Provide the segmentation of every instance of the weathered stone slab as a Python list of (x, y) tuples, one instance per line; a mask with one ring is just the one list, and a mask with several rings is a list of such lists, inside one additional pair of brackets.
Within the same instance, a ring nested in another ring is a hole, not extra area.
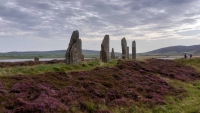
[(101, 49), (102, 59), (103, 62), (109, 62), (109, 35), (105, 35), (103, 41), (101, 45)]
[(39, 62), (39, 58), (38, 57), (34, 57), (34, 60), (35, 62)]
[(127, 47), (127, 59), (129, 59), (129, 47)]
[(71, 55), (71, 57), (70, 55), (71, 59), (72, 64), (80, 64), (82, 60), (82, 43), (81, 39), (78, 39), (76, 43), (74, 44), (73, 45), (70, 52), (72, 53), (70, 53)]
[(83, 62), (84, 60), (84, 55), (82, 53), (82, 57), (81, 58)]
[(114, 47), (113, 49), (112, 47), (111, 58), (111, 59), (115, 59)]
[(136, 59), (136, 42), (134, 40), (132, 43), (132, 59)]
[(66, 64), (77, 64), (81, 63), (83, 55), (82, 57), (82, 42), (80, 38), (79, 40), (79, 34), (78, 30), (75, 31), (73, 31), (70, 41), (67, 51), (66, 52), (66, 56), (65, 54), (66, 60)]
[(102, 60), (102, 50), (100, 50), (100, 58), (98, 59)]
[(125, 38), (126, 37), (122, 38), (121, 42), (122, 50), (122, 59), (126, 59), (127, 57), (127, 43)]

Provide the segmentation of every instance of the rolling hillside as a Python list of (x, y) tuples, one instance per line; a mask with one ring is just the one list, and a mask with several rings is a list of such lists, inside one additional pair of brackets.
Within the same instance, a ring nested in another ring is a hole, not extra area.
[[(18, 52), (14, 52), (0, 53), (0, 59), (15, 58), (32, 58), (36, 56), (40, 57), (41, 58), (63, 58), (65, 55), (66, 50), (57, 50), (53, 51), (36, 51)], [(183, 53), (192, 53), (194, 55), (200, 55), (200, 45), (194, 45), (192, 46), (174, 46), (162, 48), (155, 50), (143, 53), (139, 53), (138, 55), (183, 55)], [(87, 58), (96, 57), (98, 58), (99, 56), (99, 51), (95, 50), (83, 50), (82, 52), (85, 57)], [(121, 53), (117, 52), (115, 52), (115, 55), (119, 57), (121, 56)]]
[[(32, 58), (36, 56), (40, 57), (41, 58), (61, 58), (59, 57), (63, 58), (65, 56), (66, 50), (56, 50), (54, 51), (35, 51), (19, 52), (14, 52), (0, 53), (0, 58)], [(93, 57), (99, 57), (99, 53), (101, 52), (94, 50), (83, 50), (82, 52), (84, 56), (88, 58)], [(115, 56), (121, 56), (121, 53), (117, 53), (118, 52), (114, 53), (117, 55)]]
[(144, 53), (139, 54), (141, 55), (182, 55), (184, 53), (192, 53), (194, 55), (200, 55), (200, 45), (194, 45), (192, 46), (174, 46), (162, 48), (155, 50)]

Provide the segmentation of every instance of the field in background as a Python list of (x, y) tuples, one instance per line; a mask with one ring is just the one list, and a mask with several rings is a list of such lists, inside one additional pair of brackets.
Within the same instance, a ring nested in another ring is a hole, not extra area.
[[(64, 58), (65, 56), (65, 54), (66, 50), (58, 50), (56, 51), (37, 51), (33, 52), (35, 51), (29, 52), (12, 52), (4, 53), (0, 53), (0, 59), (32, 59), (36, 56), (38, 56), (40, 58)], [(180, 54), (180, 56), (168, 55), (145, 55), (137, 54), (137, 58), (140, 59), (155, 58), (168, 57), (166, 58), (171, 57), (169, 58), (173, 57), (178, 58), (183, 58), (183, 54)], [(84, 57), (87, 58), (99, 58), (99, 53), (100, 55), (99, 51), (89, 50), (83, 50)], [(117, 52), (115, 52), (115, 55), (119, 58), (121, 58), (121, 53)], [(130, 57), (131, 59), (131, 55), (130, 53)], [(194, 57), (196, 57), (195, 55)]]
[[(36, 56), (40, 58), (64, 58), (65, 56), (66, 50), (56, 50), (54, 51), (38, 51), (22, 52), (12, 52), (4, 53), (0, 53), (0, 59), (32, 59)], [(82, 53), (82, 55), (83, 53), (85, 58), (99, 57), (99, 51), (88, 50), (83, 50)], [(117, 52), (116, 54), (118, 54)]]

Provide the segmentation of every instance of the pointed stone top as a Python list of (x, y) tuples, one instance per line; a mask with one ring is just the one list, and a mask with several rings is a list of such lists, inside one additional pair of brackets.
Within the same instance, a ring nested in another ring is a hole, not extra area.
[(125, 37), (121, 39), (121, 42), (124, 44), (128, 43), (126, 42), (126, 38)]
[(114, 48), (112, 48), (112, 53), (114, 53)]
[(109, 35), (106, 34), (104, 37), (105, 38), (109, 38)]
[(72, 46), (75, 42), (76, 44), (76, 42), (79, 38), (79, 34), (78, 30), (74, 30), (76, 31), (72, 31), (74, 32), (72, 33), (69, 45), (70, 49), (71, 49)]
[(125, 36), (123, 39), (122, 37), (122, 40), (126, 40)]
[(72, 37), (78, 37), (79, 39), (79, 32), (80, 31), (77, 30), (73, 31), (71, 38)]
[(132, 47), (135, 47), (136, 45), (135, 39), (132, 43)]
[(127, 42), (125, 37), (121, 39), (121, 43), (123, 46), (127, 46)]
[(111, 58), (111, 59), (115, 59), (114, 47), (113, 49), (112, 47)]
[(109, 43), (109, 35), (105, 35), (103, 40), (102, 44), (105, 43)]

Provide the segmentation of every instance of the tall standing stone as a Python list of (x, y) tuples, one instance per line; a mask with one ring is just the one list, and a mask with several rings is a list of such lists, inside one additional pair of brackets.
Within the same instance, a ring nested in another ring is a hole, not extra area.
[(112, 47), (111, 58), (111, 59), (115, 59), (114, 47), (113, 49)]
[(81, 58), (83, 62), (84, 60), (84, 55), (82, 53), (82, 57)]
[(76, 43), (74, 44), (73, 45), (71, 51), (71, 58), (72, 64), (77, 64), (81, 63), (82, 59), (82, 43), (81, 39), (77, 39)]
[(105, 62), (109, 62), (109, 35), (105, 35), (103, 41), (101, 45), (101, 53), (102, 61)]
[(125, 38), (126, 37), (122, 38), (121, 42), (122, 50), (122, 59), (126, 59), (127, 57), (127, 43)]
[(136, 42), (134, 40), (132, 43), (132, 59), (136, 59)]
[(39, 57), (34, 57), (34, 61), (37, 62), (39, 61)]
[(77, 64), (81, 63), (82, 59), (83, 59), (82, 56), (83, 58), (82, 53), (82, 42), (80, 38), (79, 40), (79, 34), (78, 30), (74, 31), (73, 31), (70, 41), (68, 48), (66, 52), (65, 59), (66, 57), (66, 64)]
[(129, 59), (129, 47), (127, 45), (127, 59)]
[(98, 59), (102, 60), (102, 50), (100, 50), (100, 58)]

